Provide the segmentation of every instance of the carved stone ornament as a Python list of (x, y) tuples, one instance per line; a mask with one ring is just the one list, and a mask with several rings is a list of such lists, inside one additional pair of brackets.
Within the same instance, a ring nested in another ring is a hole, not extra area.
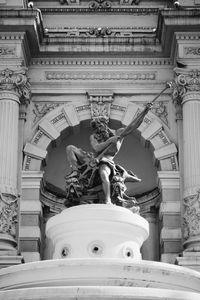
[(4, 70), (0, 72), (0, 90), (11, 90), (16, 92), (19, 96), (21, 101), (24, 102), (29, 101), (30, 99), (31, 92), (30, 89), (30, 85), (29, 80), (27, 76), (27, 69), (23, 69), (15, 71), (11, 70), (7, 68), (7, 69)]
[(90, 104), (91, 111), (91, 115), (92, 119), (103, 117), (107, 119), (108, 120), (110, 116), (110, 110), (111, 104), (113, 101), (113, 93), (104, 94), (100, 94), (93, 92), (95, 93), (88, 93), (88, 100)]
[(200, 188), (195, 195), (193, 195), (189, 196), (184, 199), (184, 207), (185, 209), (183, 219), (184, 217), (184, 237), (186, 240), (190, 237), (200, 235)]
[(0, 57), (3, 56), (13, 56), (15, 54), (16, 48), (14, 47), (9, 47), (1, 46), (0, 49)]
[(200, 48), (198, 47), (189, 47), (185, 48), (186, 55), (198, 55), (196, 56), (200, 55)]
[(48, 113), (61, 105), (65, 104), (63, 103), (50, 103), (38, 102), (40, 103), (35, 103), (34, 107), (33, 112), (35, 116), (33, 123), (35, 123), (41, 119), (42, 117)]
[(99, 27), (97, 28), (91, 28), (89, 31), (89, 33), (91, 36), (102, 37), (108, 36), (112, 34), (112, 32), (109, 28), (105, 27)]
[(152, 108), (152, 112), (156, 115), (168, 126), (168, 116), (167, 107), (164, 103), (163, 101), (158, 101), (156, 102), (155, 102), (153, 107)]
[[(116, 5), (126, 5), (124, 6), (133, 5), (138, 5), (140, 1), (141, 0), (122, 0), (114, 1), (99, 0), (96, 0), (92, 1), (88, 1), (89, 3), (89, 7), (92, 9), (106, 8), (110, 8), (112, 4), (113, 1), (114, 3)], [(87, 1), (73, 0), (59, 0), (61, 5), (65, 4), (71, 6), (83, 4), (85, 4), (81, 2), (85, 2)]]
[(79, 2), (81, 1), (77, 0), (60, 0), (60, 4), (74, 5), (79, 5)]
[(18, 198), (15, 196), (8, 194), (4, 194), (0, 193), (0, 233), (10, 234), (11, 236), (15, 237), (16, 235), (16, 225), (18, 221)]
[(186, 94), (188, 92), (196, 92), (200, 91), (200, 70), (195, 69), (193, 70), (189, 69), (191, 70), (185, 69), (177, 68), (173, 71), (175, 71), (175, 79), (172, 85), (172, 93), (173, 99), (181, 103), (183, 98)]
[(89, 8), (92, 9), (96, 10), (97, 9), (107, 9), (111, 8), (112, 5), (111, 1), (101, 0), (97, 0), (89, 2)]

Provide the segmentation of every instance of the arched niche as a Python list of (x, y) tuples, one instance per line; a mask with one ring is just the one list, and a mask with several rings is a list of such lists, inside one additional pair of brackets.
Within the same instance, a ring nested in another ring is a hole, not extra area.
[[(40, 182), (43, 175), (42, 166), (42, 162), (48, 164), (48, 152), (51, 156), (51, 151), (58, 149), (67, 134), (68, 142), (73, 143), (73, 139), (70, 141), (73, 136), (78, 137), (85, 129), (85, 139), (89, 136), (88, 130), (91, 117), (90, 105), (66, 104), (56, 108), (44, 116), (39, 122), (32, 138), (25, 146), (24, 151), (25, 156), (23, 165), (22, 180), (22, 193), (23, 197), (28, 199), (32, 193), (31, 199), (35, 199), (37, 194), (37, 205), (40, 201)], [(179, 211), (171, 212), (171, 203), (178, 200), (178, 194), (179, 188), (178, 183), (179, 177), (178, 173), (177, 150), (175, 145), (167, 135), (161, 122), (156, 116), (149, 112), (144, 119), (142, 124), (137, 130), (135, 135), (130, 136), (127, 141), (128, 145), (123, 145), (122, 152), (126, 153), (126, 150), (130, 151), (131, 145), (136, 143), (140, 146), (140, 150), (146, 151), (151, 156), (153, 168), (156, 172), (160, 189), (164, 204), (160, 210), (160, 216), (166, 215), (174, 213), (175, 217)], [(118, 105), (112, 105), (110, 112), (111, 128), (128, 125), (132, 120), (143, 108), (130, 102), (126, 108)], [(146, 247), (146, 253), (150, 254), (150, 258), (145, 255), (147, 259), (158, 260), (158, 248), (159, 240), (173, 242), (171, 238), (166, 237), (164, 226), (161, 230), (160, 237), (153, 234)], [(153, 223), (158, 218), (146, 211), (146, 218), (150, 220), (152, 228), (151, 232), (157, 231), (157, 225)], [(62, 203), (58, 203), (57, 197), (53, 205), (54, 213), (56, 213), (56, 207), (62, 207)], [(154, 195), (148, 199), (149, 204), (145, 205), (150, 212)], [(165, 199), (170, 202), (170, 206), (165, 205)], [(157, 244), (156, 248), (157, 253), (155, 256), (155, 239)], [(65, 173), (65, 163), (61, 165)], [(174, 242), (177, 243), (177, 237), (175, 237)], [(133, 171), (137, 172), (134, 165)], [(147, 201), (144, 196), (143, 202)], [(64, 144), (63, 149), (59, 149), (64, 152)], [(120, 156), (119, 163), (121, 163)]]

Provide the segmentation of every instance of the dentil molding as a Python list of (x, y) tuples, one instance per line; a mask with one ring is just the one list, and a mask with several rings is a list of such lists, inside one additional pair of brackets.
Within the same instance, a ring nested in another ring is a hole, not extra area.
[(65, 65), (74, 66), (80, 66), (78, 67), (85, 66), (136, 66), (160, 66), (165, 65), (169, 66), (173, 64), (172, 63), (170, 59), (159, 59), (161, 58), (153, 59), (140, 59), (136, 60), (130, 59), (131, 60), (125, 59), (127, 60), (119, 59), (105, 59), (107, 58), (101, 59), (94, 59), (96, 60), (90, 59), (52, 59), (40, 58), (38, 59), (32, 59), (31, 64), (31, 65), (35, 66), (52, 65), (56, 65), (61, 66)]

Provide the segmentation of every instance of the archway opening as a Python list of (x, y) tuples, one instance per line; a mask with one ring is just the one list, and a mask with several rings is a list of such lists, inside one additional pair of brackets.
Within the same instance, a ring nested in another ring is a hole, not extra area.
[[(116, 155), (115, 160), (116, 163), (122, 165), (125, 169), (133, 171), (142, 180), (141, 183), (127, 183), (128, 193), (130, 195), (137, 195), (144, 194), (156, 188), (157, 186), (157, 173), (156, 169), (153, 164), (153, 156), (149, 149), (144, 148), (140, 142), (139, 138), (137, 134), (132, 134), (124, 139), (123, 144), (118, 154)], [(67, 162), (66, 151), (66, 146), (71, 144), (84, 150), (90, 152), (92, 151), (90, 144), (89, 139), (91, 132), (90, 127), (86, 126), (80, 126), (79, 132), (72, 133), (68, 130), (64, 130), (60, 138), (59, 139), (59, 143), (52, 143), (48, 150), (48, 160), (47, 165), (43, 167), (44, 175), (44, 180), (48, 182), (53, 186), (63, 191), (65, 190), (65, 175), (69, 173), (70, 171), (69, 163)]]

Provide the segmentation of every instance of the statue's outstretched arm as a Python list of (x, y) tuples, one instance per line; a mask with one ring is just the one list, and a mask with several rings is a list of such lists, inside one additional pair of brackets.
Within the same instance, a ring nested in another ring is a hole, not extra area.
[(146, 114), (148, 113), (152, 106), (152, 103), (147, 103), (144, 109), (137, 117), (133, 119), (129, 125), (124, 128), (125, 129), (120, 130), (120, 137), (123, 138), (131, 133), (138, 128), (141, 124)]
[(93, 135), (91, 135), (90, 140), (91, 145), (93, 149), (96, 152), (94, 153), (99, 153), (105, 150), (108, 146), (114, 142), (118, 141), (117, 140), (117, 136), (113, 136), (109, 138), (109, 139), (104, 142), (100, 142), (100, 143), (97, 141)]

